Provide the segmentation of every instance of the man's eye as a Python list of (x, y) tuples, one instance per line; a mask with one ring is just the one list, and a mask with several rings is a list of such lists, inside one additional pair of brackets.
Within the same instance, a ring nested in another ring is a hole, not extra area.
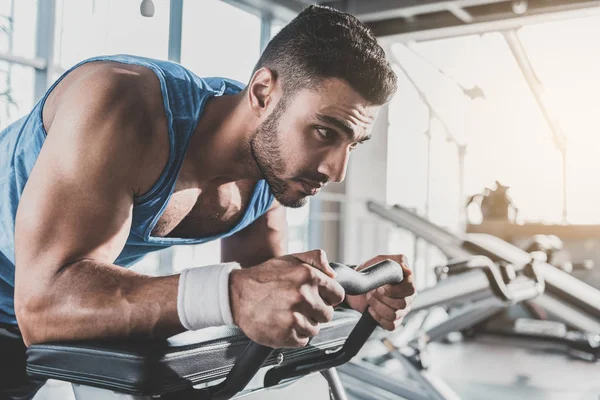
[(316, 128), (316, 130), (318, 134), (322, 139), (329, 140), (332, 138), (332, 135), (330, 130), (325, 128)]

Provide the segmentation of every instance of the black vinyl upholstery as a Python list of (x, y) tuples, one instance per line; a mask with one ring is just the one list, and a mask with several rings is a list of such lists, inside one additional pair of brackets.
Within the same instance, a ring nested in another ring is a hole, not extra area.
[[(238, 357), (250, 342), (238, 327), (215, 327), (196, 331), (183, 333), (164, 340), (95, 341), (54, 343), (31, 345), (27, 351), (27, 373), (36, 378), (55, 379), (108, 389), (129, 394), (146, 395), (158, 395), (183, 389), (200, 383), (214, 381), (225, 377)], [(357, 312), (346, 310), (335, 311), (334, 320), (321, 326), (320, 333), (312, 339), (308, 346), (302, 348), (275, 350), (264, 366), (276, 365), (280, 353), (283, 353), (283, 365), (292, 360), (309, 359), (326, 351), (336, 349), (343, 344), (360, 317)]]

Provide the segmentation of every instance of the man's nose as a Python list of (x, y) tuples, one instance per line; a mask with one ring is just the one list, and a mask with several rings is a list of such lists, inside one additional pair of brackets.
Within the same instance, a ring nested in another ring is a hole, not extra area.
[(348, 149), (340, 150), (329, 152), (319, 165), (318, 172), (328, 176), (329, 180), (335, 182), (342, 182), (345, 178), (350, 151)]

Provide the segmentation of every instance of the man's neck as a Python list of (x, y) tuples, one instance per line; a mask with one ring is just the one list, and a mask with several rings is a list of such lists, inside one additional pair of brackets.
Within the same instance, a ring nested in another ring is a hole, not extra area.
[(223, 183), (241, 180), (258, 180), (262, 178), (250, 151), (250, 142), (251, 136), (257, 126), (256, 118), (245, 105), (245, 91), (235, 95), (226, 95), (211, 98), (206, 104), (200, 120), (192, 136), (186, 157), (186, 170), (189, 179), (202, 183), (213, 181), (218, 181)]

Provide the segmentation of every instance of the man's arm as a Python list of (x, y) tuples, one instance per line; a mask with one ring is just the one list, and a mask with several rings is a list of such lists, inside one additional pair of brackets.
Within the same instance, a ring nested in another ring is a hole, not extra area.
[(269, 259), (287, 254), (287, 224), (285, 208), (274, 200), (273, 204), (268, 211), (244, 229), (229, 237), (221, 240), (221, 256), (222, 262), (236, 261), (244, 267), (250, 267), (264, 262)]
[[(48, 135), (22, 195), (17, 214), (15, 238), (16, 266), (15, 307), (18, 322), (26, 344), (51, 341), (139, 335), (149, 337), (170, 335), (183, 331), (177, 312), (178, 275), (155, 278), (139, 274), (113, 264), (123, 248), (130, 230), (134, 196), (140, 188), (142, 168), (147, 168), (146, 157), (160, 147), (163, 133), (166, 142), (166, 132), (155, 132), (157, 112), (147, 104), (156, 96), (161, 99), (158, 83), (137, 74), (118, 72), (116, 67), (91, 66), (82, 72), (76, 70), (56, 101)], [(155, 159), (166, 161), (166, 154)]]

